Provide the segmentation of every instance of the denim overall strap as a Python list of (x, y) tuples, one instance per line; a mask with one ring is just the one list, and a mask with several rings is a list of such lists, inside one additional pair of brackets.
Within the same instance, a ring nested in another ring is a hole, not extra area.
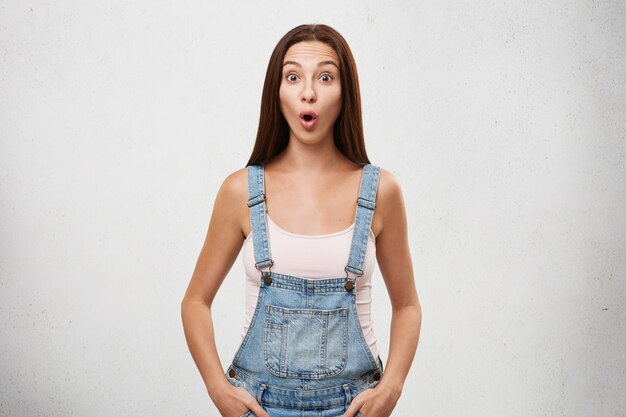
[(264, 169), (263, 165), (249, 165), (247, 169), (249, 197), (247, 204), (250, 209), (250, 216), (252, 229), (254, 247), (255, 267), (260, 270), (265, 267), (271, 267), (274, 263), (271, 257), (267, 234), (266, 216), (265, 215), (266, 210), (264, 180)]
[(380, 167), (370, 164), (365, 164), (363, 169), (359, 194), (357, 201), (357, 210), (350, 252), (348, 262), (345, 268), (346, 273), (350, 272), (355, 273), (357, 277), (363, 275), (363, 265), (365, 257), (368, 238), (374, 211), (380, 171)]

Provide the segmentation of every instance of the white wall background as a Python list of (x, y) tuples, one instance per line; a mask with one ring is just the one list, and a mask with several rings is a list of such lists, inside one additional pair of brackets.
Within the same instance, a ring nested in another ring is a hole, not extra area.
[[(244, 166), (254, 143), (265, 68), (274, 45), (289, 29), (303, 23), (327, 23), (342, 33), (355, 53), (361, 82), (367, 147), (372, 162), (395, 173), (404, 188), (416, 282), (425, 317), (418, 352), (394, 416), (464, 417), (501, 416), (626, 416), (626, 356), (624, 352), (626, 321), (626, 4), (620, 1), (369, 1), (330, 3), (275, 1), (236, 3), (199, 1), (0, 1), (0, 416), (217, 416), (185, 343), (179, 305), (203, 242), (217, 189), (227, 174)], [(244, 272), (239, 258), (213, 304), (219, 352), (225, 367), (236, 351), (244, 318)], [(384, 361), (387, 357), (390, 307), (379, 270), (374, 277), (373, 319)]]

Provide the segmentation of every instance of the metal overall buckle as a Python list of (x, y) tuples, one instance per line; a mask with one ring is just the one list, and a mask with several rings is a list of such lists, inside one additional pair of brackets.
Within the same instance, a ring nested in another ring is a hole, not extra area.
[(273, 260), (269, 260), (270, 263), (267, 271), (264, 271), (260, 269), (255, 264), (255, 267), (261, 271), (261, 276), (263, 281), (265, 285), (271, 285), (272, 281), (271, 274), (271, 267), (273, 266), (274, 262)]
[(344, 285), (344, 288), (348, 291), (352, 291), (356, 285), (356, 278), (357, 278), (363, 275), (363, 271), (362, 270), (360, 274), (355, 274), (355, 276), (351, 279), (349, 276), (348, 266), (344, 267), (344, 269), (346, 273), (346, 281)]

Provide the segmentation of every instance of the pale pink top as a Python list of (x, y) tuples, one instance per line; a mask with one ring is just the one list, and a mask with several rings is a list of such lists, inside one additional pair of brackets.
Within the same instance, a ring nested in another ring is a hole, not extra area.
[[(342, 231), (321, 235), (302, 235), (289, 232), (276, 225), (270, 217), (266, 215), (267, 221), (268, 237), (273, 264), (271, 271), (277, 273), (310, 279), (319, 279), (345, 277), (346, 273), (344, 269), (348, 261), (354, 223)], [(375, 359), (379, 356), (371, 318), (371, 279), (375, 265), (375, 238), (373, 233), (370, 229), (363, 268), (364, 274), (356, 279), (356, 303), (358, 316), (365, 339)], [(259, 290), (260, 271), (255, 268), (253, 237), (251, 231), (243, 243), (243, 258), (246, 275), (246, 317), (241, 339), (243, 340), (248, 329), (256, 306)]]

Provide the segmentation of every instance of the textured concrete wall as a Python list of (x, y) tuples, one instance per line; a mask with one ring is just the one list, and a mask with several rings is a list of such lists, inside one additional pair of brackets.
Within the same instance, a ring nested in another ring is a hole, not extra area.
[[(404, 189), (416, 281), (425, 317), (416, 360), (394, 416), (464, 417), (503, 416), (625, 416), (626, 207), (626, 5), (620, 1), (491, 1), (304, 3), (268, 1), (244, 4), (147, 1), (0, 1), (0, 416), (217, 416), (185, 344), (178, 307), (201, 247), (217, 189), (227, 174), (245, 165), (254, 141), (263, 78), (270, 52), (282, 34), (300, 23), (322, 22), (337, 28), (351, 44), (359, 69), (368, 152), (373, 162), (397, 174)], [(213, 308), (220, 355), (225, 366), (234, 354), (243, 322), (244, 272), (239, 258), (221, 289)], [(386, 362), (391, 310), (379, 270), (374, 278), (374, 327)]]

